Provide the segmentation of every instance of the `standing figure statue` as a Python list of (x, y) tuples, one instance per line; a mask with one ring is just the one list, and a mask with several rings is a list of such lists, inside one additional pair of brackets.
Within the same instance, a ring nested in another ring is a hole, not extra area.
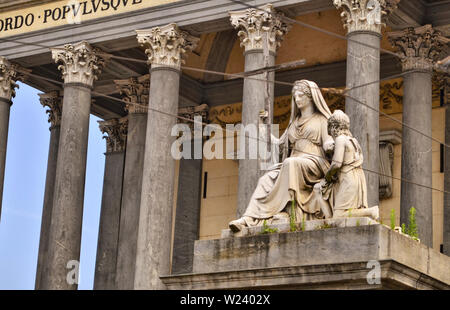
[(323, 199), (328, 200), (333, 212), (333, 217), (346, 217), (350, 216), (363, 217), (370, 217), (377, 221), (379, 217), (379, 210), (378, 206), (368, 208), (366, 179), (362, 168), (363, 160), (363, 154), (359, 143), (352, 135), (350, 131), (350, 119), (342, 110), (336, 110), (328, 120), (328, 133), (332, 136), (335, 141), (334, 153), (331, 165), (326, 174), (325, 179), (316, 185), (315, 189), (323, 193)]
[(291, 115), (287, 129), (279, 140), (272, 135), (272, 144), (279, 146), (282, 156), (282, 163), (276, 164), (260, 178), (243, 217), (229, 223), (230, 229), (235, 232), (239, 231), (244, 227), (261, 225), (264, 220), (273, 220), (289, 216), (291, 202), (295, 201), (295, 218), (308, 220), (317, 219), (331, 216), (331, 210), (326, 209), (330, 207), (323, 199), (320, 191), (314, 191), (314, 186), (322, 181), (330, 166), (325, 154), (333, 150), (334, 142), (332, 138), (328, 133), (327, 121), (330, 117), (331, 113), (316, 83), (305, 80), (295, 82), (292, 92)]

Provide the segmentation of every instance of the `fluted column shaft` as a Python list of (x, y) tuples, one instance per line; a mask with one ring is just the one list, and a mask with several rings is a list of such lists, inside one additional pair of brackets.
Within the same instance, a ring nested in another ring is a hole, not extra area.
[(62, 49), (52, 49), (54, 61), (63, 63), (58, 67), (62, 70), (64, 81), (64, 93), (60, 139), (56, 172), (55, 187), (50, 235), (48, 264), (43, 276), (42, 289), (78, 289), (78, 270), (80, 255), (82, 222), (84, 195), (89, 122), (91, 103), (91, 90), (94, 80), (99, 73), (104, 62), (102, 58), (96, 56), (96, 51), (86, 41), (75, 45), (67, 45)]
[[(245, 72), (261, 69), (265, 67), (273, 66), (275, 63), (276, 52), (284, 35), (289, 29), (288, 25), (283, 22), (277, 14), (270, 3), (258, 9), (248, 9), (244, 11), (229, 12), (232, 25), (239, 30), (238, 34), (241, 40), (241, 46), (245, 48)], [(274, 74), (272, 71), (267, 78), (264, 73), (250, 76), (252, 78), (245, 78), (243, 88), (242, 119), (242, 125), (246, 125), (253, 124), (258, 129), (260, 111), (265, 110), (273, 111), (274, 91), (274, 83), (270, 83), (268, 87), (266, 82), (254, 79), (265, 79), (274, 80)], [(246, 159), (239, 159), (238, 196), (237, 217), (241, 217), (245, 211), (261, 174), (261, 170), (258, 159), (249, 159), (248, 152), (249, 145), (253, 144), (257, 141), (250, 141), (247, 138), (245, 142), (246, 148), (245, 152), (241, 150), (242, 154)], [(269, 118), (273, 118), (272, 112)]]
[(48, 262), (48, 251), (50, 228), (52, 216), (54, 191), (59, 144), (60, 132), (60, 127), (62, 104), (62, 98), (57, 90), (56, 91), (40, 95), (40, 102), (44, 107), (48, 107), (49, 121), (51, 123), (50, 132), (49, 154), (48, 155), (47, 169), (45, 189), (41, 225), (37, 268), (35, 285), (35, 289), (37, 290), (41, 289), (41, 283), (45, 266)]
[[(178, 110), (181, 57), (186, 51), (194, 48), (199, 40), (180, 30), (174, 23), (166, 26), (153, 28), (147, 31), (138, 31), (138, 41), (147, 48), (147, 53), (151, 64), (150, 77), (150, 93), (142, 185), (138, 239), (135, 280), (134, 289), (162, 289), (166, 288), (159, 277), (170, 273), (170, 256), (172, 229), (172, 218), (173, 190), (175, 174), (175, 161), (171, 155), (171, 147), (176, 138), (170, 135), (172, 127), (177, 123), (176, 115)], [(154, 109), (164, 113), (159, 113), (153, 110)]]
[(105, 166), (101, 210), (96, 261), (95, 271), (94, 286), (94, 290), (111, 290), (117, 288), (115, 281), (119, 234), (121, 210), (121, 204), (126, 142), (128, 121), (126, 117), (119, 119), (115, 119), (99, 122), (101, 133), (106, 133), (107, 151), (105, 154)]

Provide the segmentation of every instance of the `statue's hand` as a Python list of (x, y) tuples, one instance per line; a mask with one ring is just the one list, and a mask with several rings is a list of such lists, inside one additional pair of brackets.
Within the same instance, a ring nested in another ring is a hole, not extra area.
[(265, 122), (269, 116), (269, 115), (268, 111), (264, 110), (261, 110), (259, 113), (259, 118), (261, 123), (265, 123)]
[(324, 151), (327, 153), (332, 153), (334, 150), (335, 146), (335, 142), (333, 141), (329, 141), (324, 144)]

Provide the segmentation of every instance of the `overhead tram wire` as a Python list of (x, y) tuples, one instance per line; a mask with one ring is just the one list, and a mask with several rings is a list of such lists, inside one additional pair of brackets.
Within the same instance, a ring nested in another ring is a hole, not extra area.
[[(401, 73), (375, 81), (366, 83), (362, 85), (358, 85), (351, 88), (342, 89), (332, 88), (319, 88), (319, 90), (326, 92), (338, 94), (346, 97), (368, 108), (397, 123), (438, 143), (443, 145), (447, 148), (450, 148), (450, 145), (424, 133), (416, 129), (393, 117), (388, 114), (368, 105), (362, 101), (349, 95), (348, 92), (354, 89), (373, 84), (378, 83), (381, 81), (403, 76), (406, 73)], [(265, 82), (268, 80), (245, 75), (247, 73), (227, 73), (185, 66), (181, 66), (181, 69), (225, 76), (230, 76), (236, 78), (242, 78)], [(101, 52), (100, 55), (114, 59), (130, 61), (148, 64), (148, 61), (140, 59), (129, 58), (129, 57), (116, 56), (112, 54)], [(268, 82), (288, 86), (293, 86), (293, 83), (271, 80)], [(38, 44), (30, 44), (35, 45), (49, 49), (56, 49), (65, 50), (61, 47), (51, 47)], [(8, 41), (18, 43), (24, 45), (28, 45), (29, 43), (9, 39)], [(46, 79), (41, 76), (35, 76), (39, 78)], [(0, 38), (0, 42), (5, 39)], [(284, 65), (291, 64), (289, 63), (285, 63)], [(264, 71), (264, 68), (259, 69)], [(25, 74), (31, 75), (30, 74), (23, 72)], [(57, 81), (51, 80), (55, 82)]]
[[(450, 192), (425, 185), (412, 181), (399, 177), (392, 176), (386, 175), (376, 171), (361, 167), (365, 171), (371, 173), (376, 174), (380, 176), (387, 177), (403, 182), (409, 183), (417, 186), (429, 189), (446, 194), (450, 194)], [(133, 105), (148, 109), (148, 110), (188, 122), (200, 124), (204, 126), (209, 124), (204, 122), (199, 122), (195, 120), (166, 112), (155, 109), (148, 106), (135, 103), (132, 103)], [(92, 91), (92, 94), (97, 96), (104, 97), (108, 99), (127, 104), (131, 103), (122, 99)], [(38, 78), (41, 78), (47, 81), (55, 83), (62, 86), (65, 84), (63, 82), (44, 77), (27, 72), (28, 75)], [(325, 157), (303, 151), (299, 151), (305, 154), (314, 156), (318, 158), (328, 159)], [(249, 138), (255, 140), (267, 143), (267, 141), (262, 139), (249, 136)], [(226, 132), (230, 132), (228, 129), (220, 129)], [(231, 132), (234, 134), (234, 131)], [(352, 167), (358, 168), (354, 166)]]

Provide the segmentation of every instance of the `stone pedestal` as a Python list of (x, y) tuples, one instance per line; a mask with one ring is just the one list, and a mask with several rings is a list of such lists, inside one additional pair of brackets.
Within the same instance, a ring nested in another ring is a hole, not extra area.
[[(138, 31), (138, 41), (147, 48), (146, 52), (149, 56), (151, 67), (150, 95), (144, 161), (137, 249), (134, 289), (164, 289), (165, 285), (160, 280), (159, 276), (170, 272), (170, 248), (171, 250), (173, 190), (175, 174), (175, 161), (171, 156), (171, 147), (175, 139), (170, 133), (177, 120), (179, 94), (180, 72), (182, 56), (185, 52), (193, 49), (198, 40), (185, 32), (180, 31), (174, 23), (166, 26), (153, 28), (149, 30)], [(157, 112), (152, 109), (163, 112)]]
[(169, 289), (182, 289), (186, 290), (201, 289), (450, 289), (450, 258), (426, 246), (383, 225), (376, 224), (336, 228), (326, 228), (286, 233), (258, 234), (251, 236), (197, 241), (195, 245), (194, 272), (190, 274), (174, 276), (163, 276), (162, 280)]
[(46, 179), (42, 216), (37, 268), (35, 285), (35, 289), (37, 290), (41, 289), (41, 284), (44, 266), (48, 258), (48, 249), (50, 228), (52, 216), (54, 191), (59, 144), (60, 132), (60, 126), (62, 106), (62, 98), (58, 91), (42, 94), (40, 94), (40, 102), (44, 107), (48, 107), (49, 121), (51, 123), (50, 132), (50, 139)]
[(86, 41), (75, 45), (67, 45), (62, 49), (55, 49), (51, 51), (56, 62), (61, 62), (60, 68), (64, 79), (64, 95), (60, 139), (56, 172), (52, 217), (49, 240), (48, 257), (44, 270), (42, 282), (42, 289), (77, 289), (78, 270), (80, 254), (83, 207), (89, 123), (91, 100), (91, 90), (94, 80), (100, 72), (104, 61), (95, 54), (95, 50)]
[(137, 243), (141, 196), (143, 168), (144, 164), (145, 144), (146, 140), (148, 99), (150, 81), (148, 75), (138, 78), (134, 78), (127, 80), (115, 81), (125, 101), (127, 101), (126, 108), (128, 111), (128, 125), (127, 146), (125, 162), (125, 169), (123, 179), (123, 186), (122, 205), (120, 217), (120, 222), (119, 245), (117, 255), (117, 264), (116, 285), (118, 289), (133, 289), (134, 285)]
[(408, 224), (410, 208), (414, 207), (417, 211), (416, 218), (419, 237), (423, 243), (431, 247), (433, 240), (432, 180), (432, 81), (432, 73), (434, 62), (443, 46), (443, 41), (448, 41), (438, 32), (433, 30), (430, 24), (419, 28), (409, 28), (403, 31), (389, 33), (390, 40), (397, 49), (402, 61), (402, 67), (404, 74), (403, 121), (408, 127), (403, 126), (402, 147), (402, 178), (407, 181), (402, 181), (401, 192), (401, 207), (400, 222)]
[(99, 122), (102, 133), (107, 133), (107, 151), (105, 154), (105, 165), (102, 200), (99, 231), (94, 283), (94, 290), (109, 290), (116, 289), (116, 270), (121, 210), (122, 190), (125, 156), (125, 150), (128, 122), (127, 118), (122, 118)]
[[(270, 3), (257, 9), (248, 9), (244, 11), (235, 11), (229, 13), (233, 27), (240, 30), (238, 34), (241, 40), (241, 46), (245, 48), (245, 72), (252, 71), (275, 65), (275, 58), (277, 49), (280, 45), (281, 40), (289, 28), (280, 18), (275, 11)], [(265, 79), (269, 81), (274, 81), (274, 72), (266, 74), (251, 75), (251, 78), (244, 78), (242, 113), (242, 125), (246, 126), (251, 124), (258, 128), (260, 111), (265, 110), (269, 112), (269, 120), (272, 121), (273, 117), (274, 83), (255, 80), (253, 79)], [(238, 218), (242, 216), (246, 209), (252, 194), (256, 187), (259, 178), (262, 174), (258, 159), (249, 159), (249, 144), (258, 147), (256, 141), (250, 141), (251, 138), (256, 139), (258, 137), (251, 137), (246, 139), (245, 144), (245, 150), (240, 150), (241, 156), (245, 158), (239, 160), (239, 179), (237, 215)]]

